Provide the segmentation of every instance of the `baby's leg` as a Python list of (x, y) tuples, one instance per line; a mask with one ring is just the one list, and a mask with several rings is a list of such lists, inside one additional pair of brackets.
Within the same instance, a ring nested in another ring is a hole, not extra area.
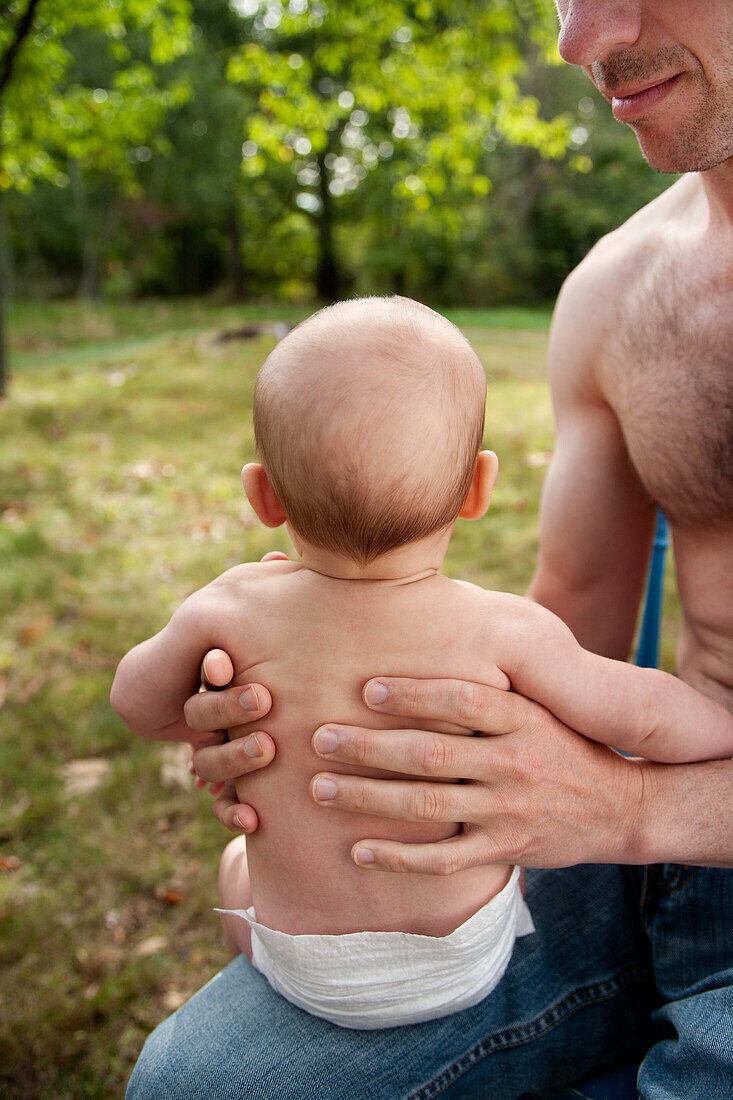
[[(226, 847), (221, 857), (219, 873), (219, 890), (222, 909), (247, 909), (252, 903), (246, 853), (246, 837), (240, 836), (232, 840)], [(251, 960), (251, 930), (246, 921), (239, 917), (222, 914), (222, 922), (224, 934), (227, 945), (234, 956), (243, 953)]]

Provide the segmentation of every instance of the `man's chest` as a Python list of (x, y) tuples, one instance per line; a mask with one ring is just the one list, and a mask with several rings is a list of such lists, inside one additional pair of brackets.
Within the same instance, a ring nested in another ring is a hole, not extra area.
[(693, 281), (657, 268), (648, 273), (624, 308), (603, 377), (604, 392), (619, 418), (631, 459), (649, 494), (663, 506), (672, 522), (681, 527), (720, 525), (733, 520), (733, 280), (718, 278), (708, 271)]

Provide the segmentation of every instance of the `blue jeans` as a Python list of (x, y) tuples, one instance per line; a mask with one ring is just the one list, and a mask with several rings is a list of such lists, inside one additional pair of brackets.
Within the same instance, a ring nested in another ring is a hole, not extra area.
[(517, 941), (510, 965), (498, 987), (479, 1005), (458, 1014), (422, 1024), (367, 1032), (342, 1029), (301, 1011), (276, 995), (243, 956), (235, 960), (149, 1036), (129, 1083), (128, 1100), (209, 1100), (292, 1100), (309, 1097), (361, 1100), (425, 1100), (437, 1096), (465, 1100), (515, 1100), (521, 1096), (584, 1097), (581, 1077), (603, 1068), (641, 1060), (637, 1089), (644, 1100), (708, 1100), (731, 1095), (733, 1088), (733, 872), (671, 865), (638, 869), (600, 865), (528, 873), (527, 896), (537, 932)]

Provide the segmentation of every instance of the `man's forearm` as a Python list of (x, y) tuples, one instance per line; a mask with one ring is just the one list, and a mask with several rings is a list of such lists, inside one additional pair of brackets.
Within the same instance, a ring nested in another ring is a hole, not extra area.
[(710, 762), (671, 765), (648, 762), (641, 764), (643, 788), (638, 815), (627, 835), (627, 850), (619, 855), (619, 862), (638, 864), (670, 862), (704, 866), (733, 867), (733, 760), (708, 761)]

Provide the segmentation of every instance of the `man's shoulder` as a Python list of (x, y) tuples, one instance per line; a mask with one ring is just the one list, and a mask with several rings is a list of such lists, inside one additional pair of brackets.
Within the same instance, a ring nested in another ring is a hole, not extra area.
[(623, 358), (623, 341), (628, 328), (629, 306), (649, 294), (655, 275), (669, 250), (673, 226), (681, 222), (695, 184), (686, 176), (634, 215), (618, 228), (600, 239), (583, 260), (565, 280), (556, 304), (550, 338), (549, 361), (551, 383), (562, 386), (565, 382), (602, 393), (604, 368), (616, 369), (617, 362)]
[(558, 308), (583, 308), (592, 301), (594, 307), (588, 319), (612, 316), (621, 303), (643, 279), (648, 268), (654, 262), (662, 249), (668, 246), (670, 227), (683, 219), (696, 185), (693, 177), (685, 177), (674, 184), (654, 200), (642, 208), (619, 227), (601, 238), (565, 280), (558, 303)]

